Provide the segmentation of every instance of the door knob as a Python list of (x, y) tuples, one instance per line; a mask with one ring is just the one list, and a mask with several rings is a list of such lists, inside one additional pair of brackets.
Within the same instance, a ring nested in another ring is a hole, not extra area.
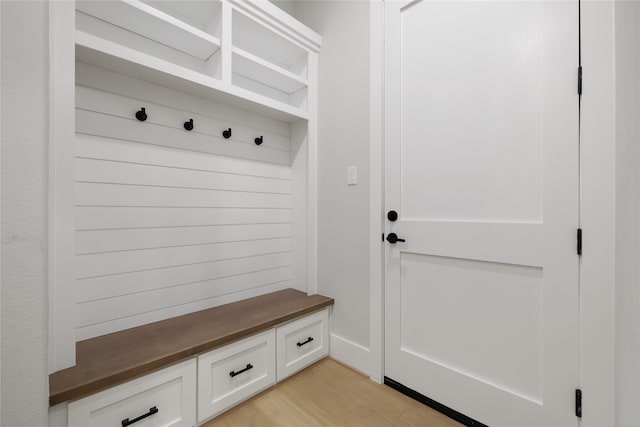
[(387, 214), (387, 218), (388, 220), (393, 222), (397, 220), (398, 218), (398, 214), (396, 211), (392, 210), (390, 210)]
[(387, 236), (386, 240), (390, 243), (394, 244), (397, 242), (405, 242), (405, 239), (399, 239), (396, 233), (389, 233)]

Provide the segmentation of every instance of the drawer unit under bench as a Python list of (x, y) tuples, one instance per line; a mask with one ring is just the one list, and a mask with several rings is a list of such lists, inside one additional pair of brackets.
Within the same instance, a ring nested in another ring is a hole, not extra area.
[(130, 426), (141, 427), (195, 427), (196, 379), (196, 363), (194, 358), (186, 361), (73, 402), (68, 404), (68, 427), (126, 427)]
[(298, 319), (278, 327), (276, 331), (277, 339), (277, 380), (280, 381), (309, 365), (329, 355), (329, 310), (325, 309), (308, 316)]
[(276, 380), (275, 351), (275, 330), (267, 331), (228, 345), (205, 354), (198, 356), (198, 421), (202, 422), (241, 402), (274, 384)]
[[(79, 343), (79, 364), (75, 367), (50, 375), (50, 388), (56, 392), (50, 394), (49, 427), (189, 427), (203, 424), (230, 408), (264, 390), (329, 354), (329, 312), (334, 300), (318, 295), (308, 296), (296, 290), (290, 289), (147, 325)], [(234, 316), (235, 313), (259, 312), (265, 313), (252, 317), (248, 322), (246, 316)], [(137, 353), (126, 352), (134, 345)]]

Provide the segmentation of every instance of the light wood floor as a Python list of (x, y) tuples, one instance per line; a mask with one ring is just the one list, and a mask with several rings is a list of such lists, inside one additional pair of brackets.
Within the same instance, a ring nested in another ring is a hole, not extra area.
[(460, 427), (460, 424), (386, 386), (378, 384), (331, 359), (325, 359), (207, 423), (205, 427), (240, 426), (272, 426), (276, 427), (301, 426), (410, 426), (433, 427)]

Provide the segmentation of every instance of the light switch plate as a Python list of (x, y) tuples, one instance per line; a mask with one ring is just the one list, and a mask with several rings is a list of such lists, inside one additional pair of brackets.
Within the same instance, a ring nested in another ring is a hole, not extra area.
[(357, 168), (356, 166), (352, 166), (347, 168), (347, 185), (356, 185), (357, 183)]

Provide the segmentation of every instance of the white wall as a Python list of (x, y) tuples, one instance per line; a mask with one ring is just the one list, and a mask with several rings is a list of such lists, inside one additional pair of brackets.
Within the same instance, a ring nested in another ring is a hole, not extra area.
[(615, 6), (616, 69), (616, 288), (616, 425), (620, 427), (640, 427), (640, 223), (640, 175), (639, 171), (640, 159), (639, 139), (640, 135), (640, 70), (639, 66), (640, 40), (640, 2), (630, 1), (616, 1)]
[(47, 377), (47, 212), (48, 59), (48, 18), (46, 2), (1, 1), (2, 57), (2, 134), (1, 194), (2, 263), (1, 330), (2, 340), (1, 405), (3, 409), (0, 421), (1, 426), (39, 427), (47, 425), (48, 382)]
[[(368, 373), (367, 364), (369, 337), (369, 186), (369, 1), (302, 1), (295, 4), (295, 17), (322, 35), (323, 42), (319, 57), (319, 140), (319, 208), (318, 287), (320, 293), (334, 297), (336, 301), (332, 316), (332, 355)], [(348, 166), (358, 166), (358, 185), (347, 186), (347, 170)]]

